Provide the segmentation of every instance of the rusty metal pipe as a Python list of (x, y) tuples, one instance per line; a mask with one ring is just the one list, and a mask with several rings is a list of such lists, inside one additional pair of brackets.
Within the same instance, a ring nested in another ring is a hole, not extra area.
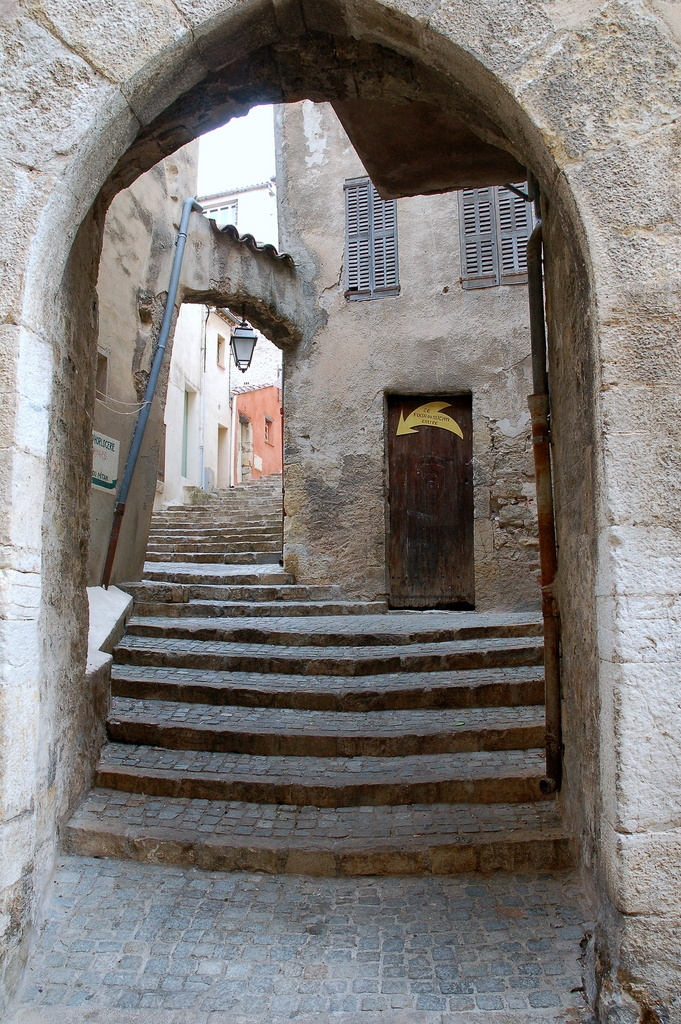
[(540, 782), (540, 789), (546, 795), (558, 791), (562, 781), (562, 751), (560, 661), (560, 625), (558, 611), (553, 592), (557, 561), (551, 459), (550, 422), (550, 406), (547, 365), (543, 278), (543, 241), (538, 188), (533, 182), (538, 217), (527, 245), (528, 286), (534, 395), (527, 397), (531, 416), (536, 488), (544, 644), (546, 738), (546, 775)]

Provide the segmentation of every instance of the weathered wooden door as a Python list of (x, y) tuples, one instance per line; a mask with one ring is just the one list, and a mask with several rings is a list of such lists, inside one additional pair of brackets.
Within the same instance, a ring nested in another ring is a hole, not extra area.
[(470, 394), (450, 397), (388, 396), (389, 527), (390, 602), (395, 607), (474, 607), (473, 479), (472, 470), (472, 400)]

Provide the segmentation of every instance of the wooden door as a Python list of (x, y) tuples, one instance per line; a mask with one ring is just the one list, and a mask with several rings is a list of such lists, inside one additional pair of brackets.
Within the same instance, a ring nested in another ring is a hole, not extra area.
[(389, 542), (390, 601), (393, 607), (474, 607), (473, 477), (472, 470), (472, 399), (470, 394), (450, 397), (406, 396), (388, 396)]

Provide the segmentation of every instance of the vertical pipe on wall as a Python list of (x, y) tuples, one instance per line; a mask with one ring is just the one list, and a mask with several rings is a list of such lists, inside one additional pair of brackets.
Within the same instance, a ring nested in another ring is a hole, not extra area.
[(560, 669), (560, 622), (553, 591), (557, 562), (551, 459), (550, 406), (547, 360), (543, 277), (543, 239), (539, 187), (532, 177), (528, 175), (535, 203), (535, 225), (527, 245), (528, 287), (534, 395), (527, 397), (531, 416), (536, 488), (544, 644), (546, 730), (546, 774), (539, 784), (543, 793), (550, 794), (560, 789), (562, 778), (562, 747)]

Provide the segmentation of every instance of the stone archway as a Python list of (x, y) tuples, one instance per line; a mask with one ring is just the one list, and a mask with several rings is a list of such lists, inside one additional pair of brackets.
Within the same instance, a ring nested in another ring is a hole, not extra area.
[[(405, 2), (344, 4), (243, 0), (229, 6), (151, 5), (122, 17), (104, 6), (55, 10), (45, 3), (34, 21), (15, 6), (5, 14), (10, 89), (17, 99), (7, 115), (11, 143), (6, 179), (15, 197), (5, 304), (8, 374), (6, 503), (8, 562), (6, 662), (13, 670), (5, 696), (5, 799), (8, 841), (16, 853), (3, 884), (9, 921), (8, 984), (52, 863), (56, 823), (87, 778), (95, 716), (81, 687), (86, 625), (84, 593), (89, 419), (94, 387), (95, 277), (104, 210), (116, 191), (178, 146), (257, 102), (300, 99), (426, 102), (454, 112), (485, 140), (508, 150), (537, 174), (547, 198), (547, 282), (553, 394), (566, 716), (568, 734), (566, 812), (580, 822), (584, 859), (601, 894), (606, 997), (641, 1005), (672, 1005), (676, 953), (673, 941), (675, 832), (681, 795), (657, 778), (678, 763), (678, 748), (664, 721), (673, 714), (674, 654), (659, 653), (675, 608), (667, 597), (678, 562), (676, 457), (671, 424), (678, 387), (674, 338), (680, 300), (673, 276), (678, 260), (675, 118), (678, 112), (676, 25), (654, 16), (642, 2), (575, 11), (559, 2), (436, 6), (424, 14)], [(636, 622), (644, 612), (649, 625), (642, 633)], [(641, 464), (641, 440), (652, 456)]]

